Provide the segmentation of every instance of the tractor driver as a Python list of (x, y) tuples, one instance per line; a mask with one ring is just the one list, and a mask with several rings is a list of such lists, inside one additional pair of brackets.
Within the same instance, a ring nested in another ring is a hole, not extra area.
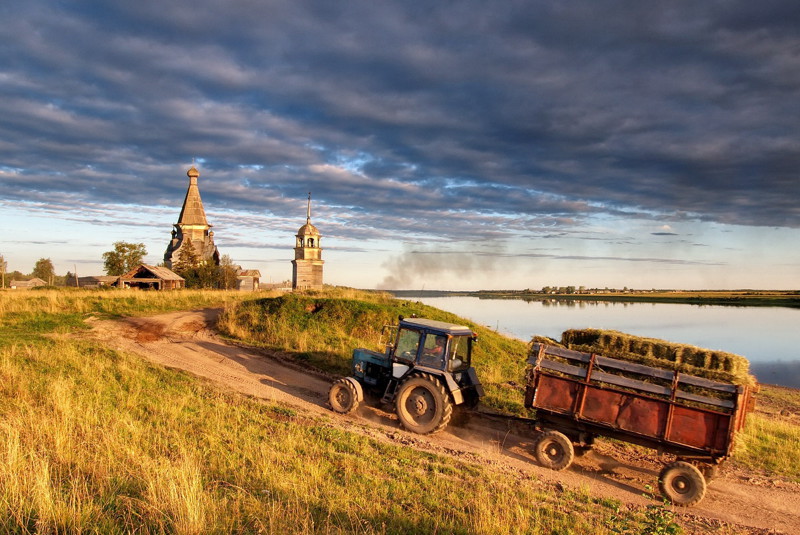
[(441, 368), (442, 358), (444, 355), (444, 350), (446, 343), (446, 337), (442, 335), (436, 335), (433, 345), (429, 347), (428, 341), (426, 341), (420, 360), (420, 364), (437, 368)]

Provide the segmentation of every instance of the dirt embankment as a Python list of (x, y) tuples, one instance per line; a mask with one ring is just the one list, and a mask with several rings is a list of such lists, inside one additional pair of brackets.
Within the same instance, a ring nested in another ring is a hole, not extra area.
[[(287, 405), (313, 416), (326, 415), (331, 425), (381, 440), (405, 444), (420, 449), (501, 467), (554, 489), (587, 488), (592, 495), (616, 498), (625, 504), (639, 506), (656, 503), (650, 496), (657, 487), (657, 478), (661, 465), (655, 455), (603, 441), (563, 472), (552, 472), (537, 465), (531, 455), (531, 433), (525, 426), (474, 414), (458, 420), (444, 432), (434, 436), (419, 436), (403, 431), (389, 407), (362, 406), (354, 416), (340, 417), (327, 409), (327, 392), (333, 378), (307, 370), (275, 354), (227, 343), (215, 334), (214, 325), (220, 312), (217, 308), (165, 314), (146, 318), (130, 318), (120, 321), (94, 321), (91, 335), (113, 347), (137, 354), (157, 364), (186, 371), (243, 394)], [(719, 477), (711, 482), (704, 500), (696, 507), (678, 510), (678, 517), (688, 532), (708, 532), (722, 526), (722, 533), (800, 533), (800, 485), (723, 468)]]

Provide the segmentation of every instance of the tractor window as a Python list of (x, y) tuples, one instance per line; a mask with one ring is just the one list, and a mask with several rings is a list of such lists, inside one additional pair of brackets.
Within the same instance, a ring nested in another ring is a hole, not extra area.
[(400, 360), (412, 362), (416, 359), (418, 349), (421, 335), (419, 332), (402, 328), (399, 330), (395, 352), (395, 357)]
[(470, 365), (470, 354), (469, 350), (470, 336), (455, 336), (451, 338), (449, 351), (448, 366), (448, 371), (455, 372), (467, 369)]
[(440, 370), (444, 368), (443, 364), (443, 360), (445, 356), (445, 349), (447, 342), (447, 337), (443, 335), (439, 335), (427, 334), (425, 340), (423, 350), (419, 358), (419, 365), (426, 366)]

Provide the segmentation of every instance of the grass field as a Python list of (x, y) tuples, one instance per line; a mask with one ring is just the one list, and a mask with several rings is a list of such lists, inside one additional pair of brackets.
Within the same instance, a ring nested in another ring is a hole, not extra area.
[(800, 482), (800, 390), (776, 386), (762, 385), (757, 398), (756, 412), (748, 416), (747, 426), (738, 436), (732, 464), (769, 476), (782, 476), (792, 481)]
[[(228, 302), (227, 321), (269, 308), (273, 320), (283, 317), (284, 324), (270, 333), (292, 331), (294, 336), (282, 339), (256, 337), (267, 325), (237, 333), (247, 341), (281, 349), (309, 364), (341, 371), (352, 343), (379, 343), (375, 333), (340, 327), (326, 329), (311, 316), (327, 314), (327, 322), (351, 322), (354, 312), (363, 319), (392, 319), (397, 307), (411, 311), (422, 305), (375, 296), (356, 300), (321, 296), (243, 301), (242, 294), (214, 292), (0, 292), (0, 473), (0, 532), (7, 533), (313, 533), (675, 533), (667, 510), (631, 508), (578, 491), (561, 491), (518, 472), (431, 454), (341, 431), (333, 418), (310, 418), (286, 408), (228, 393), (181, 373), (153, 366), (134, 356), (113, 351), (97, 343), (68, 335), (85, 327), (83, 321), (88, 316), (116, 317), (195, 308)], [(478, 329), (480, 336), (479, 370), (493, 386), (496, 405), (518, 396), (510, 382), (521, 373), (518, 343)], [(769, 466), (758, 452), (755, 439), (769, 435), (772, 448), (784, 449), (793, 440), (766, 415), (739, 460), (767, 473), (797, 477), (797, 467)], [(453, 316), (439, 311), (437, 318), (452, 321)], [(417, 312), (437, 314), (426, 306)], [(338, 340), (344, 331), (354, 339)]]

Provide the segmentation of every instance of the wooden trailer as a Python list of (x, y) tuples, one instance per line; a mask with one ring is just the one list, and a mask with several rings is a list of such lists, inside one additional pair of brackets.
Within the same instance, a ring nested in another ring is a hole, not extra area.
[(677, 505), (694, 505), (704, 497), (707, 482), (713, 475), (717, 466), (731, 455), (736, 433), (744, 426), (746, 415), (753, 407), (753, 387), (724, 383), (665, 369), (534, 342), (528, 360), (530, 367), (524, 406), (536, 410), (535, 426), (543, 431), (535, 446), (534, 453), (540, 463), (557, 471), (571, 465), (576, 449), (590, 448), (596, 436), (605, 436), (656, 449), (661, 453), (674, 454), (677, 460), (665, 466), (659, 476), (659, 488), (664, 496)]

